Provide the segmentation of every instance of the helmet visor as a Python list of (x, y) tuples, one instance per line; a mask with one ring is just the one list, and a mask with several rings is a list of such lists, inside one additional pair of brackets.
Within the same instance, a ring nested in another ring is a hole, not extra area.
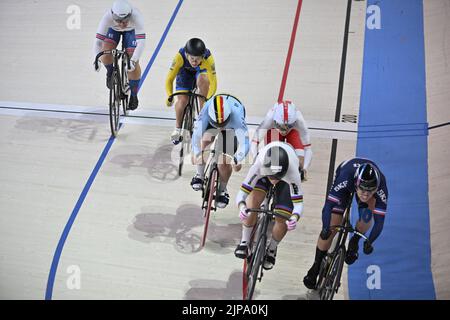
[(114, 21), (118, 23), (122, 23), (127, 22), (130, 20), (131, 14), (130, 12), (128, 15), (121, 17), (117, 15), (114, 12), (112, 15)]
[(280, 179), (284, 176), (283, 167), (281, 166), (272, 165), (268, 166), (261, 166), (260, 173), (263, 176), (273, 179), (282, 180)]
[(357, 188), (362, 191), (371, 193), (375, 193), (377, 190), (378, 189), (376, 184), (371, 183), (367, 183), (361, 182), (358, 186)]

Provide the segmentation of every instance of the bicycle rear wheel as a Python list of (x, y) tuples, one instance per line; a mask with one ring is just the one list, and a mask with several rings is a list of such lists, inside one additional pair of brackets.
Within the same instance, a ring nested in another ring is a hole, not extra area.
[(202, 207), (205, 221), (203, 234), (201, 242), (201, 247), (204, 247), (206, 240), (209, 221), (213, 201), (217, 186), (218, 174), (217, 168), (212, 168), (207, 184), (207, 189), (205, 193), (205, 198), (204, 198)]
[(120, 112), (120, 83), (118, 77), (117, 72), (114, 72), (112, 78), (112, 85), (110, 90), (109, 105), (109, 112), (110, 122), (111, 134), (116, 138), (118, 133), (119, 128)]
[(320, 300), (332, 300), (335, 294), (338, 290), (340, 286), (340, 279), (342, 274), (343, 266), (345, 258), (345, 249), (342, 247), (340, 247), (334, 256), (332, 260), (323, 284), (322, 288), (319, 292)]
[(192, 135), (192, 107), (189, 105), (187, 105), (184, 111), (183, 117), (182, 130), (182, 136), (181, 147), (179, 157), (178, 175), (181, 176), (182, 174), (182, 170), (184, 162), (184, 155), (186, 150), (187, 152), (189, 148)]

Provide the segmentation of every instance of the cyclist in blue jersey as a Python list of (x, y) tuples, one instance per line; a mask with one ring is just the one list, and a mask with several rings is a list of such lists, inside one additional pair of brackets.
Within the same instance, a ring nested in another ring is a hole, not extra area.
[[(214, 96), (206, 102), (195, 123), (194, 128), (192, 142), (192, 147), (194, 159), (198, 171), (191, 181), (192, 188), (197, 191), (202, 189), (204, 177), (204, 172), (206, 160), (203, 156), (203, 152), (208, 145), (212, 143), (218, 134), (222, 134), (223, 139), (222, 150), (224, 156), (219, 159), (218, 167), (219, 175), (218, 197), (216, 200), (217, 207), (222, 208), (226, 207), (229, 202), (229, 195), (226, 188), (229, 179), (233, 170), (238, 171), (242, 168), (240, 163), (246, 156), (249, 150), (249, 144), (248, 131), (245, 119), (245, 109), (241, 102), (236, 98), (228, 94), (219, 94)], [(232, 162), (227, 158), (233, 158)]]
[[(373, 243), (382, 232), (387, 207), (388, 191), (385, 177), (375, 163), (369, 159), (359, 158), (353, 158), (340, 164), (336, 170), (334, 182), (329, 192), (324, 206), (322, 212), (322, 230), (318, 239), (314, 263), (303, 280), (305, 286), (310, 289), (315, 289), (317, 278), (322, 260), (326, 255), (328, 250), (331, 246), (332, 240), (337, 230), (331, 230), (330, 226), (342, 224), (343, 215), (350, 201), (352, 201), (351, 195), (354, 193), (358, 206), (359, 218), (355, 228), (359, 232), (364, 234), (375, 222), (369, 237), (369, 242), (365, 240), (363, 250), (365, 254), (370, 254), (373, 250)], [(348, 249), (345, 261), (348, 265), (354, 263), (358, 257), (359, 242), (360, 236), (355, 233), (350, 240), (348, 245)]]

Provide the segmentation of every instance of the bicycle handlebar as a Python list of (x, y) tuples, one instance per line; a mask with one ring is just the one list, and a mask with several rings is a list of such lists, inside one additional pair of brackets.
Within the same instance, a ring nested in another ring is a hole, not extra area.
[(98, 69), (98, 61), (101, 56), (107, 54), (118, 55), (119, 57), (122, 56), (126, 56), (127, 68), (130, 69), (130, 58), (127, 52), (122, 50), (114, 49), (112, 50), (106, 50), (101, 52), (96, 55), (94, 63), (95, 63), (95, 68)]
[(174, 93), (168, 97), (169, 100), (174, 99), (172, 98), (178, 95), (194, 96), (195, 97), (201, 98), (205, 101), (208, 99), (205, 96), (189, 91), (185, 92), (178, 92)]
[(289, 220), (290, 216), (285, 215), (278, 213), (274, 211), (262, 209), (253, 209), (250, 208), (246, 209), (246, 212), (251, 212), (262, 213), (271, 215), (279, 217), (285, 219), (285, 220)]
[(368, 241), (370, 245), (371, 243), (368, 238), (363, 234), (357, 231), (354, 227), (350, 225), (351, 226), (346, 226), (346, 227), (342, 225), (333, 225), (335, 226), (330, 226), (330, 229), (334, 229), (338, 230), (343, 229), (351, 233), (354, 233), (358, 235), (367, 241)]

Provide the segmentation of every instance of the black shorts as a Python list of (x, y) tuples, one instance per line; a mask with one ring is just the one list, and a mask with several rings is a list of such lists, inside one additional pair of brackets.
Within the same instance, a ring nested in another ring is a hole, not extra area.
[(215, 139), (219, 139), (218, 143), (220, 144), (218, 150), (223, 153), (233, 157), (236, 152), (238, 148), (238, 142), (237, 138), (233, 129), (228, 129), (218, 132), (219, 130), (215, 128), (210, 125), (208, 125), (207, 132), (214, 135), (214, 141)]
[[(285, 181), (279, 181), (274, 187), (274, 197), (273, 202), (274, 206), (273, 210), (279, 213), (284, 214), (288, 216), (292, 214), (293, 207), (293, 203), (291, 198), (290, 187)], [(267, 193), (272, 185), (272, 184), (267, 177), (263, 177), (257, 181), (256, 186), (255, 184), (254, 190), (263, 191), (261, 192)]]

